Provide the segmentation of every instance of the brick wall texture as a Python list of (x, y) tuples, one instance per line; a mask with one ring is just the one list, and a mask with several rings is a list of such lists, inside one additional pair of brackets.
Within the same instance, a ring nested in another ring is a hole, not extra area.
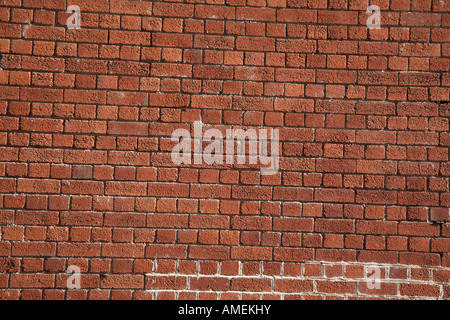
[[(450, 0), (320, 0), (193, 0), (181, 1), (61, 0), (2, 0), (0, 10), (0, 299), (450, 299), (449, 178)], [(202, 123), (204, 129), (279, 129), (279, 172), (263, 176), (259, 164), (174, 164), (170, 154), (177, 142), (170, 139), (174, 129), (194, 130), (194, 123)], [(369, 4), (380, 7), (381, 25), (379, 29), (367, 27)], [(81, 28), (68, 28), (69, 5), (80, 6)], [(69, 266), (80, 267), (81, 289), (68, 289)], [(368, 268), (375, 266), (380, 270), (381, 288), (370, 289)]]

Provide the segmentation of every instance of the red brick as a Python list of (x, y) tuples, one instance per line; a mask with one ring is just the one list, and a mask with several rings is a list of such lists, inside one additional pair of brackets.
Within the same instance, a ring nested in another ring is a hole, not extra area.
[[(61, 0), (45, 0), (38, 6), (33, 0), (12, 1), (0, 9), (1, 30), (6, 40), (0, 40), (1, 63), (0, 78), (0, 181), (0, 256), (0, 271), (12, 273), (0, 276), (0, 298), (29, 299), (235, 299), (284, 298), (293, 299), (333, 299), (428, 298), (449, 297), (446, 274), (441, 269), (449, 266), (448, 195), (449, 97), (449, 45), (443, 42), (450, 23), (446, 8), (437, 1), (390, 0), (380, 3), (385, 28), (369, 31), (365, 26), (367, 1), (230, 0), (201, 3), (112, 0), (81, 0), (82, 29), (66, 29), (66, 3)], [(173, 166), (170, 153), (176, 143), (169, 138), (176, 128), (192, 132), (195, 121), (223, 132), (240, 125), (243, 130), (276, 126), (280, 134), (280, 166), (277, 175), (260, 175), (260, 164), (200, 164)], [(379, 290), (366, 289), (364, 269), (370, 263), (394, 264)], [(68, 264), (82, 267), (83, 289), (64, 292)]]
[(101, 288), (113, 288), (111, 289), (124, 288), (139, 289), (144, 287), (144, 275), (111, 275), (111, 274), (102, 279), (100, 283)]
[(438, 285), (420, 284), (400, 284), (400, 295), (412, 297), (433, 297), (437, 298), (440, 294), (440, 289)]
[(251, 291), (270, 291), (271, 287), (271, 281), (270, 279), (248, 278), (233, 278), (231, 281), (231, 290), (236, 291), (240, 291), (244, 290)]
[(336, 281), (317, 281), (317, 290), (318, 292), (327, 293), (331, 293), (350, 294), (354, 293), (356, 289), (355, 285), (356, 284), (352, 282)]

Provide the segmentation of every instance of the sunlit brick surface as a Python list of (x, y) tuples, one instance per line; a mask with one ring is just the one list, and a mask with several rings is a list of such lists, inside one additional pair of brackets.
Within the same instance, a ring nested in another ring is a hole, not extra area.
[[(399, 299), (450, 299), (449, 179), (450, 0), (390, 0), (369, 2), (380, 7), (380, 29), (368, 28), (368, 0), (204, 0), (174, 1), (70, 0), (70, 4), (80, 7), (80, 29), (68, 27), (72, 15), (65, 0), (6, 0), (0, 2), (0, 299)], [(262, 175), (260, 163), (175, 164), (171, 155), (177, 142), (170, 139), (177, 128), (193, 133), (195, 123), (225, 133), (227, 129), (279, 130), (279, 168), (275, 174)], [(69, 266), (80, 268), (81, 289), (68, 289)], [(380, 288), (369, 288), (371, 266), (380, 270)]]

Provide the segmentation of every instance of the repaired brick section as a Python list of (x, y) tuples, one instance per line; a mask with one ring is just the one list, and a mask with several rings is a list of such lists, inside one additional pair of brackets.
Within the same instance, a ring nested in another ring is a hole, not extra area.
[[(206, 298), (355, 299), (449, 299), (450, 247), (449, 231), (450, 63), (448, 36), (450, 7), (438, 1), (383, 1), (381, 30), (366, 30), (366, 1), (205, 1), (182, 2), (109, 0), (81, 1), (82, 29), (66, 29), (65, 1), (7, 1), (0, 10), (0, 170), (0, 299), (73, 298), (74, 293), (66, 290), (67, 266), (78, 265), (82, 273), (82, 290), (77, 298), (128, 299)], [(280, 173), (263, 177), (254, 165), (173, 165), (170, 153), (175, 144), (170, 135), (178, 128), (192, 132), (195, 120), (223, 132), (232, 128), (258, 129), (268, 127), (280, 130)], [(369, 289), (365, 269), (376, 265), (382, 269), (381, 289)]]
[[(208, 261), (209, 265), (216, 267), (210, 272), (203, 272), (201, 263), (185, 260), (171, 261), (171, 266), (167, 273), (158, 271), (159, 267), (154, 267), (146, 276), (146, 288), (148, 292), (154, 299), (158, 299), (159, 295), (165, 292), (171, 292), (177, 298), (182, 298), (184, 294), (190, 293), (195, 295), (213, 291), (220, 300), (230, 293), (235, 293), (239, 299), (244, 297), (244, 291), (251, 291), (261, 300), (265, 294), (270, 294), (279, 299), (289, 299), (295, 297), (299, 299), (375, 299), (434, 298), (441, 299), (446, 297), (442, 294), (449, 279), (450, 268), (421, 268), (422, 273), (433, 274), (433, 280), (415, 277), (415, 272), (419, 269), (413, 266), (394, 264), (327, 262), (307, 262), (294, 265), (288, 262), (272, 262), (270, 268), (278, 271), (268, 275), (264, 270), (269, 266), (264, 262), (228, 261)], [(370, 278), (373, 273), (366, 273), (369, 267), (377, 267), (380, 271), (379, 283), (375, 286), (375, 282)], [(326, 274), (319, 270), (340, 270), (337, 274), (330, 273)]]

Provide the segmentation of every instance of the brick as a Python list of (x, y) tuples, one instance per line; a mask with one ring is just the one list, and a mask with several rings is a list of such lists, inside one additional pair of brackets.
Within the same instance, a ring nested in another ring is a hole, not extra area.
[(213, 49), (220, 49), (224, 50), (229, 49), (233, 49), (234, 47), (234, 37), (226, 36), (203, 35), (198, 35), (197, 33), (194, 37), (194, 47), (196, 48)]
[(74, 103), (100, 104), (102, 104), (106, 103), (106, 94), (104, 91), (88, 90), (81, 90), (79, 89), (75, 90), (69, 89), (65, 89), (65, 102)]
[(197, 259), (229, 259), (230, 255), (230, 251), (229, 248), (221, 246), (204, 246), (196, 245), (190, 247), (189, 256), (190, 258)]
[(271, 286), (271, 282), (269, 279), (249, 278), (235, 278), (231, 280), (231, 290), (240, 291), (244, 290), (253, 291), (269, 291)]
[(102, 255), (109, 257), (121, 257), (140, 258), (144, 258), (145, 245), (141, 244), (104, 244), (102, 247)]
[(405, 26), (417, 26), (418, 24), (418, 19), (422, 19), (420, 20), (423, 21), (420, 25), (421, 26), (439, 26), (440, 22), (439, 16), (438, 14), (426, 13), (416, 13), (410, 12), (412, 13), (402, 13), (400, 19), (400, 25)]
[(316, 11), (312, 10), (288, 9), (280, 9), (279, 8), (278, 13), (277, 21), (282, 22), (295, 22), (312, 23), (317, 22), (317, 15)]
[(167, 258), (186, 258), (187, 256), (187, 246), (185, 245), (178, 245), (162, 244), (164, 245), (157, 244), (153, 244), (151, 245), (146, 247), (145, 252), (145, 257), (148, 258), (166, 257)]
[(108, 195), (134, 196), (143, 196), (147, 195), (147, 184), (143, 182), (107, 182), (105, 186), (105, 193)]
[(353, 190), (345, 189), (316, 189), (314, 197), (314, 201), (329, 202), (353, 202), (355, 198), (355, 195)]
[(295, 248), (274, 248), (273, 255), (274, 260), (277, 261), (291, 261), (296, 262), (309, 261), (312, 259), (313, 253), (313, 249)]
[[(22, 99), (25, 101), (30, 101), (37, 102), (35, 101), (46, 102), (63, 102), (63, 90), (59, 89), (41, 88), (28, 88), (22, 87), (20, 90)], [(3, 92), (7, 92), (6, 90)]]
[(37, 254), (42, 256), (46, 255), (51, 256), (55, 255), (56, 251), (56, 243), (34, 242), (18, 242), (13, 244), (12, 251), (12, 256), (33, 256)]
[(438, 297), (440, 293), (440, 289), (438, 285), (416, 284), (401, 284), (400, 287), (400, 294), (404, 296), (417, 297)]
[(446, 208), (430, 208), (430, 220), (433, 221), (443, 222), (448, 221), (450, 220), (450, 211)]
[(215, 66), (205, 65), (201, 66), (196, 64), (193, 68), (193, 77), (196, 78), (200, 78), (200, 79), (213, 77), (217, 79), (232, 79), (233, 77), (233, 68), (228, 66)]
[(236, 48), (237, 50), (260, 51), (275, 51), (275, 40), (273, 39), (268, 38), (246, 37), (237, 37), (236, 40)]
[(151, 196), (155, 196), (178, 197), (183, 197), (187, 196), (189, 192), (189, 187), (190, 186), (181, 184), (163, 183), (149, 183), (148, 186), (148, 195)]
[(103, 194), (103, 192), (104, 186), (102, 182), (88, 181), (65, 180), (64, 180), (62, 184), (61, 191), (62, 193), (67, 194)]
[(70, 133), (90, 133), (105, 134), (106, 132), (106, 122), (101, 121), (81, 120), (67, 120), (65, 123), (65, 132)]
[(59, 216), (57, 212), (35, 211), (18, 211), (16, 215), (16, 223), (22, 225), (54, 225), (58, 224), (59, 220)]
[(310, 280), (306, 280), (292, 279), (294, 280), (286, 279), (276, 279), (274, 282), (274, 287), (275, 291), (284, 292), (312, 292), (313, 290), (313, 282)]
[(22, 68), (37, 71), (44, 71), (63, 72), (65, 69), (64, 60), (59, 58), (39, 57), (33, 57), (24, 57), (22, 60)]
[(144, 227), (145, 225), (145, 215), (140, 213), (126, 213), (122, 212), (120, 213), (109, 213), (105, 214), (105, 222), (104, 220), (105, 225), (110, 226), (130, 227), (133, 226), (140, 227)]
[(55, 275), (47, 274), (13, 274), (10, 280), (12, 288), (53, 288), (55, 280)]
[(311, 40), (295, 39), (278, 39), (276, 43), (278, 52), (295, 53), (313, 53), (316, 51), (317, 45), (316, 47), (316, 42)]
[(225, 199), (230, 198), (231, 190), (232, 189), (228, 186), (216, 185), (200, 185), (192, 184), (190, 188), (190, 193), (191, 197), (198, 198), (223, 198)]
[(274, 218), (273, 221), (273, 230), (276, 231), (313, 231), (313, 220), (311, 219), (299, 218)]
[(188, 48), (192, 47), (193, 40), (193, 36), (188, 34), (172, 34), (154, 33), (152, 36), (152, 45), (155, 46), (162, 46), (162, 45), (170, 47), (181, 48)]
[(312, 201), (313, 199), (313, 190), (308, 188), (299, 188), (277, 187), (275, 188), (274, 189), (274, 194), (273, 199), (276, 200), (302, 201)]
[(358, 255), (358, 261), (363, 262), (370, 262), (381, 263), (394, 264), (398, 263), (398, 254), (395, 252), (375, 251), (371, 251), (367, 250), (362, 252)]
[(255, 261), (271, 260), (272, 258), (272, 249), (268, 247), (233, 247), (231, 250), (231, 259), (246, 260), (257, 260)]
[(329, 219), (317, 219), (315, 225), (315, 231), (320, 232), (335, 232), (339, 230), (340, 232), (349, 233), (354, 232), (355, 228), (353, 221), (349, 220)]
[(82, 243), (58, 243), (58, 256), (65, 257), (97, 257), (100, 253), (100, 244)]
[[(149, 164), (149, 154), (141, 152), (130, 152), (116, 151), (112, 151), (108, 153), (108, 164), (115, 165), (128, 165), (143, 166)], [(98, 156), (103, 155), (99, 153)]]
[(194, 6), (190, 4), (185, 4), (165, 3), (155, 3), (153, 7), (153, 14), (157, 16), (178, 17), (193, 17), (194, 13)]
[(56, 180), (44, 179), (45, 180), (37, 179), (18, 179), (17, 188), (18, 192), (39, 193), (59, 193), (61, 189), (60, 185), (60, 181)]
[(318, 281), (317, 284), (317, 290), (318, 292), (329, 293), (350, 294), (355, 292), (356, 288), (355, 283), (351, 282), (337, 281)]

